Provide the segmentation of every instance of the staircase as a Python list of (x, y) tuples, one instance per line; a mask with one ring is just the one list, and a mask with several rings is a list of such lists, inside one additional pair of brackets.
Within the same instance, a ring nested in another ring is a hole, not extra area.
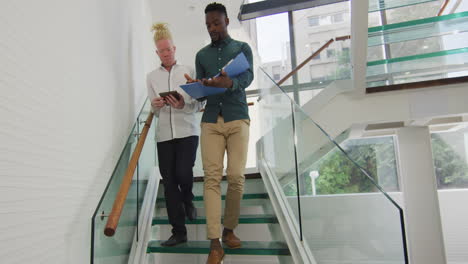
[[(242, 263), (293, 263), (288, 247), (284, 240), (276, 217), (273, 210), (259, 173), (246, 175), (245, 189), (241, 206), (241, 215), (235, 233), (242, 239), (242, 249), (231, 249), (224, 247), (226, 255), (223, 263), (227, 264)], [(159, 189), (154, 218), (152, 222), (152, 240), (148, 243), (147, 253), (151, 254), (148, 263), (205, 263), (209, 250), (209, 242), (206, 238), (206, 222), (203, 198), (203, 177), (196, 177), (193, 190), (195, 196), (194, 203), (199, 217), (193, 221), (186, 220), (188, 242), (174, 247), (163, 247), (159, 244), (171, 236), (171, 228), (167, 215), (164, 194), (162, 183)], [(224, 179), (221, 185), (223, 194), (226, 194), (227, 183)], [(222, 196), (224, 210), (225, 195)]]

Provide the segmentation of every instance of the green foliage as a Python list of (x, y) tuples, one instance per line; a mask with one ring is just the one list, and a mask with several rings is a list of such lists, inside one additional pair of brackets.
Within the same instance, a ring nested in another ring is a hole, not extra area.
[[(378, 190), (359, 168), (339, 150), (334, 149), (315, 164), (310, 170), (317, 170), (320, 176), (315, 180), (316, 194), (335, 194), (376, 192)], [(351, 140), (344, 145), (344, 149), (353, 160), (368, 172), (371, 177), (386, 191), (398, 191), (397, 169), (393, 137), (386, 137), (388, 138)], [(434, 161), (434, 165), (439, 189), (454, 188), (468, 188), (468, 165), (463, 157), (460, 156), (454, 148), (458, 147), (460, 152), (464, 152), (464, 133), (456, 132), (445, 135), (452, 140), (451, 144), (447, 143), (439, 134), (432, 134), (432, 146)], [(308, 172), (301, 176), (302, 186), (301, 194), (304, 195), (312, 194), (312, 184)], [(296, 181), (294, 181), (284, 187), (285, 194), (289, 196), (297, 195)]]
[[(375, 182), (379, 182), (377, 175), (381, 178), (380, 184), (390, 191), (397, 190), (398, 188), (396, 173), (396, 164), (392, 138), (385, 138), (376, 140), (351, 140), (344, 146), (346, 151), (352, 160), (348, 158), (339, 150), (335, 149), (326, 155), (315, 164), (311, 170), (317, 170), (320, 176), (315, 180), (316, 190), (316, 194), (333, 194), (356, 193), (376, 192), (377, 188), (372, 182), (353, 162), (353, 160), (368, 172)], [(313, 193), (311, 180), (307, 172), (302, 177), (302, 187), (301, 194), (305, 195)], [(283, 188), (287, 196), (296, 195), (296, 182), (292, 182)]]
[[(468, 188), (468, 166), (464, 160), (454, 151), (453, 147), (442, 139), (441, 135), (437, 134), (432, 134), (432, 148), (434, 159), (434, 165), (439, 189), (452, 188)], [(452, 134), (451, 137), (459, 144), (464, 144), (462, 136), (457, 140), (457, 134)]]
[[(329, 194), (352, 193), (375, 192), (376, 188), (363, 172), (349, 159), (341, 152), (337, 150), (335, 150), (327, 156), (319, 166), (319, 176), (316, 180), (316, 186), (317, 194)], [(375, 151), (372, 145), (359, 145), (351, 147), (348, 151), (350, 156), (361, 166), (374, 178), (377, 173), (377, 165)]]

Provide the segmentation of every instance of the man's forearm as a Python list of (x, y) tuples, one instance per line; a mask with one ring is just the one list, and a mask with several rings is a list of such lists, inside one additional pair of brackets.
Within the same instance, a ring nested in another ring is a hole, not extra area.
[(253, 73), (251, 69), (250, 69), (245, 72), (237, 77), (232, 79), (233, 83), (232, 88), (232, 90), (243, 89), (245, 89), (252, 83), (253, 79)]

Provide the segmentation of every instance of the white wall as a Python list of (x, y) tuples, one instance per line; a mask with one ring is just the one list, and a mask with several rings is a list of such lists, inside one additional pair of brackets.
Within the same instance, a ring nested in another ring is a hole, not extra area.
[[(182, 63), (194, 67), (195, 58), (196, 52), (206, 45), (210, 43), (210, 39), (205, 24), (205, 17), (204, 10), (207, 4), (214, 2), (211, 0), (181, 0), (177, 1), (151, 1), (151, 8), (154, 22), (164, 22), (168, 23), (174, 39), (175, 44), (177, 48), (176, 55), (177, 60)], [(231, 37), (249, 43), (253, 47), (250, 42), (248, 34), (242, 27), (237, 17), (242, 0), (234, 0), (228, 1), (224, 0), (219, 2), (226, 6), (230, 23), (228, 27), (228, 31)]]
[(149, 45), (152, 37), (144, 34), (150, 26), (149, 16), (145, 10), (146, 0), (100, 0), (61, 1), (55, 0), (33, 1), (2, 0), (0, 11), (0, 121), (0, 204), (0, 263), (89, 263), (91, 217), (128, 135), (136, 113), (146, 95), (144, 76), (150, 64)]

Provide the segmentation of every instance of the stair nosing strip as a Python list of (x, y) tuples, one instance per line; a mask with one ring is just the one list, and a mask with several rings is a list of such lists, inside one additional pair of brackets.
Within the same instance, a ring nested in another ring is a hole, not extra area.
[[(265, 215), (241, 215), (239, 218), (239, 224), (274, 224), (278, 223), (278, 220), (275, 215), (269, 214)], [(167, 216), (163, 217), (157, 217), (153, 218), (152, 223), (153, 227), (155, 225), (168, 225), (170, 224)], [(204, 216), (192, 221), (186, 220), (185, 223), (187, 225), (193, 225), (206, 224), (206, 217)]]
[[(244, 194), (242, 199), (244, 200), (259, 199), (267, 199), (269, 198), (267, 193), (254, 193), (250, 194)], [(195, 196), (193, 200), (191, 201), (203, 201), (203, 196)], [(165, 198), (163, 197), (159, 197), (158, 199), (157, 197), (157, 202), (161, 202), (165, 201)], [(222, 200), (225, 200), (226, 195), (222, 195)]]
[[(160, 246), (160, 244), (163, 240), (152, 240), (147, 248), (147, 253), (151, 253), (184, 254), (209, 254), (209, 248), (208, 244), (203, 246), (195, 247), (166, 247)], [(230, 249), (224, 246), (223, 246), (226, 254), (235, 255), (259, 255), (267, 256), (265, 255), (280, 256), (289, 256), (290, 252), (286, 244), (285, 246), (287, 247), (267, 248), (255, 246), (250, 247), (248, 246), (243, 248), (235, 249)], [(157, 242), (159, 246), (155, 246), (151, 245), (151, 242)], [(244, 245), (250, 242), (258, 242), (256, 241), (244, 241)]]

